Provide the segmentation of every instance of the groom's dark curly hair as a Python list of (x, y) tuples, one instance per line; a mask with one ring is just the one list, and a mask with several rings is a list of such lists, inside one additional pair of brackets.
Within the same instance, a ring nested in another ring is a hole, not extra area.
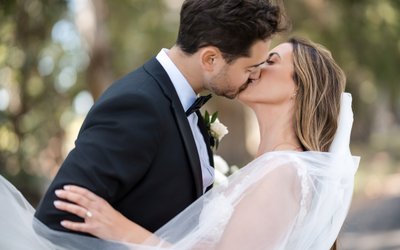
[(240, 57), (245, 57), (249, 56), (249, 51), (251, 47), (256, 41), (269, 39), (276, 33), (286, 30), (288, 26), (284, 13), (282, 4), (274, 4), (267, 0), (185, 0), (182, 6), (180, 17), (180, 24), (178, 36), (176, 44), (185, 52), (189, 54), (195, 53), (201, 48), (207, 46), (216, 46), (222, 53), (225, 60), (229, 63)]

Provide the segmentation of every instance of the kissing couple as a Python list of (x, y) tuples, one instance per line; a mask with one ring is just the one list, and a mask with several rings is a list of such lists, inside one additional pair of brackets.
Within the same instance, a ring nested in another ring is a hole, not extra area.
[[(1, 249), (269, 249), (336, 249), (335, 242), (349, 209), (359, 157), (352, 157), (349, 147), (353, 117), (350, 94), (345, 93), (345, 75), (328, 50), (322, 46), (304, 39), (293, 38), (270, 50), (272, 37), (286, 28), (283, 7), (266, 0), (185, 0), (181, 9), (179, 30), (176, 43), (170, 50), (162, 49), (157, 56), (113, 84), (96, 102), (85, 119), (73, 149), (68, 155), (35, 211), (14, 187), (3, 178), (0, 182)], [(228, 182), (213, 187), (214, 172), (212, 151), (209, 146), (212, 138), (198, 109), (209, 97), (197, 97), (204, 90), (232, 99), (236, 99), (254, 111), (259, 122), (260, 141), (255, 159), (228, 178)]]

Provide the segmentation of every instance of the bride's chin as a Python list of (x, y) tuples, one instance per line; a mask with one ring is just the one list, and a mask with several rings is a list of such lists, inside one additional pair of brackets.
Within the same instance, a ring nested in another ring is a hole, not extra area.
[(246, 91), (245, 89), (244, 91), (238, 94), (237, 99), (239, 102), (247, 106), (249, 106), (248, 103), (249, 103), (249, 99), (247, 94), (245, 93)]

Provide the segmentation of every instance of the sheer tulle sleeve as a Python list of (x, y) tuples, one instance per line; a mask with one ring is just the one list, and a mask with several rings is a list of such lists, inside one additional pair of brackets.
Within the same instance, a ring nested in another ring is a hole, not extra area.
[(220, 241), (215, 248), (220, 249), (277, 249), (284, 243), (296, 220), (300, 211), (301, 191), (301, 181), (295, 166), (289, 163), (278, 167), (267, 174), (256, 184), (252, 187), (249, 187), (235, 206), (232, 216), (229, 220)]
[(263, 155), (229, 178), (229, 183), (215, 188), (206, 194), (183, 212), (159, 230), (154, 237), (144, 243), (149, 245), (174, 249), (305, 249), (329, 249), (336, 238), (347, 214), (353, 191), (354, 175), (358, 165), (358, 158), (350, 161), (331, 153), (311, 152), (276, 152)]

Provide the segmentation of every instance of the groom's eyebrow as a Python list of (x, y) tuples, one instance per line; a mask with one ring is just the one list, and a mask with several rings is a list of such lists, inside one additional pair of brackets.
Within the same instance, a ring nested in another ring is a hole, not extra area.
[(250, 66), (248, 68), (258, 67), (266, 62), (267, 61), (263, 61), (263, 62)]

